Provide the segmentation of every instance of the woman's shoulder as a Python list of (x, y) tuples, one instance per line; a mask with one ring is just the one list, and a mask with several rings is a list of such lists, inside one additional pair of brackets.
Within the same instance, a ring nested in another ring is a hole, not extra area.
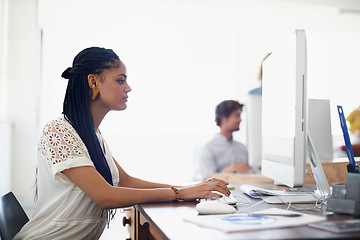
[(60, 116), (52, 120), (47, 122), (43, 128), (43, 135), (47, 135), (54, 132), (60, 133), (73, 132), (74, 130), (71, 124), (67, 121), (63, 115)]
[(74, 128), (72, 126), (63, 116), (57, 118), (50, 121), (45, 125), (41, 134), (40, 140), (38, 146), (38, 151), (49, 160), (53, 163), (58, 163), (64, 160), (71, 159), (77, 157), (88, 157), (87, 150), (84, 144)]

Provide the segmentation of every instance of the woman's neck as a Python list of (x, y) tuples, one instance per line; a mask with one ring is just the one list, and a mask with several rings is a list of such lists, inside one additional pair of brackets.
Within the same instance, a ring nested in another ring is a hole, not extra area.
[(98, 129), (101, 123), (108, 111), (106, 111), (102, 108), (99, 107), (95, 102), (91, 102), (90, 105), (90, 109), (92, 116), (94, 124), (95, 130), (96, 131), (98, 131)]

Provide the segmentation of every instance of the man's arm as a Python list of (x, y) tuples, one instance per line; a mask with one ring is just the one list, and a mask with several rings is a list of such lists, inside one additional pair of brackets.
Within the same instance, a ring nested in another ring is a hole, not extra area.
[[(352, 144), (353, 151), (354, 155), (354, 157), (360, 157), (360, 143), (355, 143), (357, 144)], [(340, 147), (341, 150), (346, 152), (346, 146), (344, 145)]]
[(227, 173), (247, 173), (251, 171), (249, 170), (251, 170), (247, 164), (242, 162), (238, 162), (238, 163), (233, 164), (229, 166), (222, 170), (222, 172)]

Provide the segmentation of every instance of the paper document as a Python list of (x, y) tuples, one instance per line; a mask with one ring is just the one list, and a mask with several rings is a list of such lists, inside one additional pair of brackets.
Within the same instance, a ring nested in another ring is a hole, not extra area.
[(240, 190), (242, 191), (249, 196), (253, 198), (260, 198), (272, 196), (292, 196), (297, 195), (295, 196), (304, 195), (310, 195), (313, 193), (305, 192), (285, 192), (282, 190), (270, 190), (257, 187), (252, 185), (244, 184), (242, 186), (241, 184)]
[(265, 202), (270, 203), (276, 204), (289, 203), (314, 203), (318, 201), (322, 196), (319, 191), (312, 192), (285, 192), (282, 190), (270, 190), (264, 189), (251, 185), (243, 184), (240, 188), (244, 193), (253, 198), (262, 198)]
[[(325, 217), (317, 216), (301, 213), (300, 212), (301, 216), (295, 217), (274, 216), (272, 215), (266, 216), (266, 214), (294, 214), (299, 212), (295, 212), (276, 208), (269, 209), (253, 213), (251, 215), (239, 213), (224, 215), (200, 215), (193, 217), (188, 217), (183, 220), (193, 223), (202, 227), (217, 229), (226, 232), (250, 231), (257, 230), (276, 228), (282, 228), (299, 226), (306, 225), (313, 222), (322, 221), (326, 219)], [(262, 215), (256, 215), (256, 213), (260, 214)]]

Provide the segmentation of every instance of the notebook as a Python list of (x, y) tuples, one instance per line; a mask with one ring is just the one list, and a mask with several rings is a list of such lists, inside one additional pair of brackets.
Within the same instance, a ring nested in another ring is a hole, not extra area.
[(190, 222), (199, 226), (215, 229), (225, 232), (253, 231), (268, 229), (275, 229), (289, 227), (293, 227), (307, 225), (313, 222), (322, 221), (326, 220), (326, 217), (312, 215), (304, 213), (301, 213), (299, 217), (271, 216), (274, 214), (298, 214), (297, 212), (276, 208), (271, 208), (265, 210), (259, 211), (249, 215), (245, 213), (240, 213), (217, 215), (205, 215), (189, 216), (184, 218), (185, 221)]
[(323, 221), (311, 223), (310, 222), (309, 226), (315, 228), (328, 231), (337, 233), (350, 232), (360, 231), (360, 219), (351, 219), (347, 220), (327, 221)]

